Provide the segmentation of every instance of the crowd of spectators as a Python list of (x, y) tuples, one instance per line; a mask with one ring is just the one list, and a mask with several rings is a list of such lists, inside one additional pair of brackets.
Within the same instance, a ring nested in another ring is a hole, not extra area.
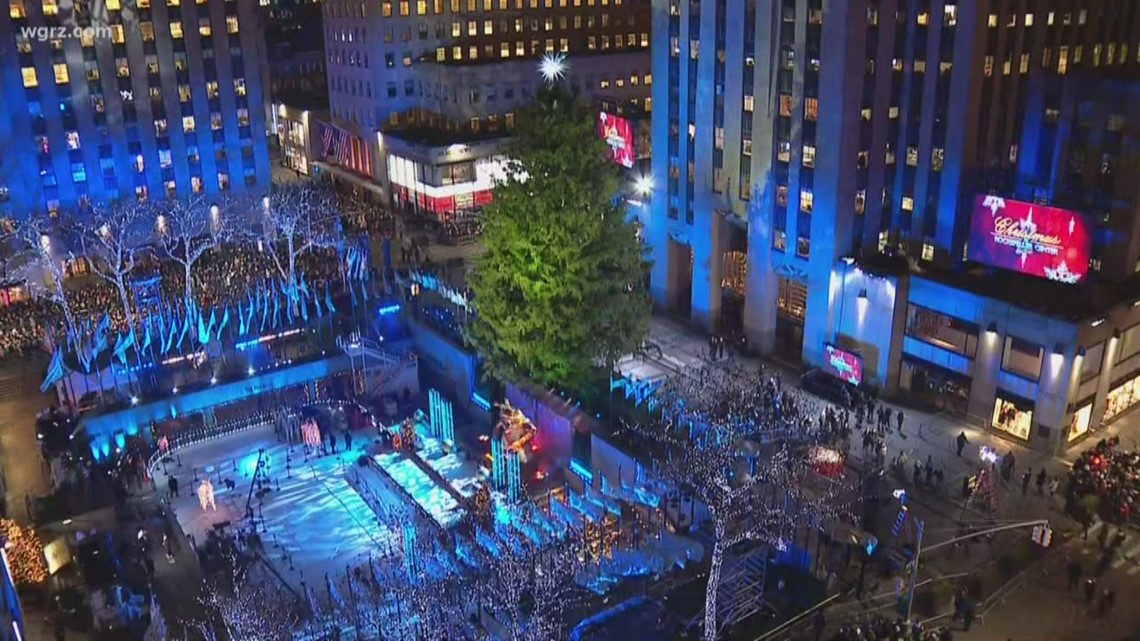
[[(1092, 448), (1082, 453), (1072, 466), (1066, 490), (1066, 506), (1069, 511), (1095, 509), (1107, 521), (1124, 524), (1132, 518), (1140, 490), (1140, 453), (1121, 448), (1117, 437), (1101, 440)], [(1085, 502), (1086, 497), (1095, 497), (1096, 508), (1089, 508)], [(1091, 518), (1092, 513), (1081, 517)]]

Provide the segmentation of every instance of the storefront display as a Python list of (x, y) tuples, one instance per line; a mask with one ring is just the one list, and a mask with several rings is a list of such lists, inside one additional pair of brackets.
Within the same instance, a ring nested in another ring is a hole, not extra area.
[(1113, 419), (1140, 402), (1140, 375), (1133, 376), (1111, 388), (1106, 397), (1106, 406), (1104, 419), (1106, 422)]
[(992, 427), (1023, 440), (1028, 440), (1032, 424), (1033, 410), (1033, 401), (1011, 397), (1003, 397), (999, 391), (995, 404), (992, 420)]
[(1074, 412), (1070, 424), (1068, 436), (1068, 440), (1071, 442), (1084, 435), (1089, 431), (1091, 421), (1092, 403), (1089, 402), (1078, 409)]

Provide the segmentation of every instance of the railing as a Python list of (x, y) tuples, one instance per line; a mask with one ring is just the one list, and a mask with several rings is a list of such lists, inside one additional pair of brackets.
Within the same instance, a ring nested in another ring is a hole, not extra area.
[[(151, 454), (147, 461), (147, 467), (148, 475), (152, 476), (164, 458), (176, 456), (177, 450), (190, 446), (228, 436), (253, 428), (268, 424), (274, 416), (271, 412), (262, 411), (254, 414), (211, 426), (191, 429), (168, 439), (166, 450), (157, 450)], [(344, 401), (320, 400), (304, 405), (308, 407), (341, 405), (348, 404)], [(292, 411), (286, 414), (292, 416)]]

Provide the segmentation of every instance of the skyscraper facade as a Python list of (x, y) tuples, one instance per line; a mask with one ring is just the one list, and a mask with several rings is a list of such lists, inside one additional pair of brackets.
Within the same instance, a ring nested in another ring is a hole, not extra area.
[[(648, 234), (655, 256), (650, 288), (659, 307), (709, 329), (743, 332), (753, 348), (818, 367), (829, 364), (828, 346), (845, 345), (863, 359), (868, 383), (892, 392), (900, 386), (910, 284), (944, 274), (950, 291), (961, 292), (962, 306), (977, 307), (983, 299), (961, 280), (979, 269), (970, 259), (971, 219), (979, 193), (1013, 197), (1018, 187), (1036, 180), (1024, 175), (1026, 146), (1038, 147), (1037, 138), (1023, 136), (1041, 102), (1031, 103), (1032, 87), (1052, 77), (1078, 73), (1092, 77), (1136, 77), (1140, 68), (1140, 5), (1122, 0), (955, 0), (771, 0), (654, 0), (654, 58), (653, 175), (655, 183)], [(1097, 252), (1109, 250), (1099, 227), (1092, 241), (1089, 282), (1106, 281)], [(899, 265), (880, 289), (863, 283), (875, 261)], [(971, 413), (988, 418), (997, 383), (974, 397)], [(1042, 339), (1043, 352), (1077, 352), (1074, 338)], [(870, 314), (879, 291), (889, 299), (879, 315)], [(1054, 403), (1048, 422), (1057, 429), (1062, 420)]]
[(351, 152), (339, 154), (349, 169), (385, 186), (393, 199), (434, 210), (465, 209), (487, 195), (493, 159), (501, 146), (487, 142), (508, 137), (516, 111), (530, 102), (542, 81), (538, 68), (541, 56), (565, 56), (565, 81), (585, 99), (648, 110), (652, 78), (649, 71), (649, 0), (384, 0), (373, 3), (327, 0), (324, 4), (326, 54), (333, 125), (348, 135), (330, 134), (333, 148), (345, 137)]
[(224, 0), (9, 0), (9, 9), (0, 18), (0, 81), (5, 99), (0, 102), (0, 146), (4, 151), (0, 174), (0, 212), (17, 218), (30, 212), (68, 210), (89, 202), (221, 194), (268, 187), (270, 175), (261, 72), (267, 62), (258, 4)]

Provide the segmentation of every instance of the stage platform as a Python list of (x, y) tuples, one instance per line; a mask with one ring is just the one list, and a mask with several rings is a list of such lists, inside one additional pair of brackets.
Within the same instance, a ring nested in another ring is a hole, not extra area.
[[(367, 563), (370, 555), (377, 558), (390, 554), (400, 546), (399, 533), (387, 529), (360, 495), (349, 484), (345, 475), (363, 452), (364, 434), (353, 434), (360, 446), (351, 452), (306, 459), (300, 446), (292, 448), (277, 441), (270, 424), (178, 450), (182, 468), (170, 462), (155, 471), (155, 480), (160, 493), (166, 492), (168, 474), (178, 477), (181, 497), (172, 499), (172, 508), (184, 532), (200, 545), (206, 541), (208, 531), (221, 523), (230, 522), (230, 531), (247, 524), (244, 511), (259, 451), (264, 448), (272, 490), (260, 501), (255, 497), (251, 503), (264, 526), (260, 533), (267, 559), (284, 579), (297, 591), (305, 580), (309, 587), (324, 585), (324, 575), (340, 576), (348, 566), (355, 567)], [(195, 474), (200, 479), (208, 473), (214, 486), (217, 510), (202, 510), (196, 494)], [(229, 492), (223, 482), (227, 478), (236, 481), (235, 489)]]

